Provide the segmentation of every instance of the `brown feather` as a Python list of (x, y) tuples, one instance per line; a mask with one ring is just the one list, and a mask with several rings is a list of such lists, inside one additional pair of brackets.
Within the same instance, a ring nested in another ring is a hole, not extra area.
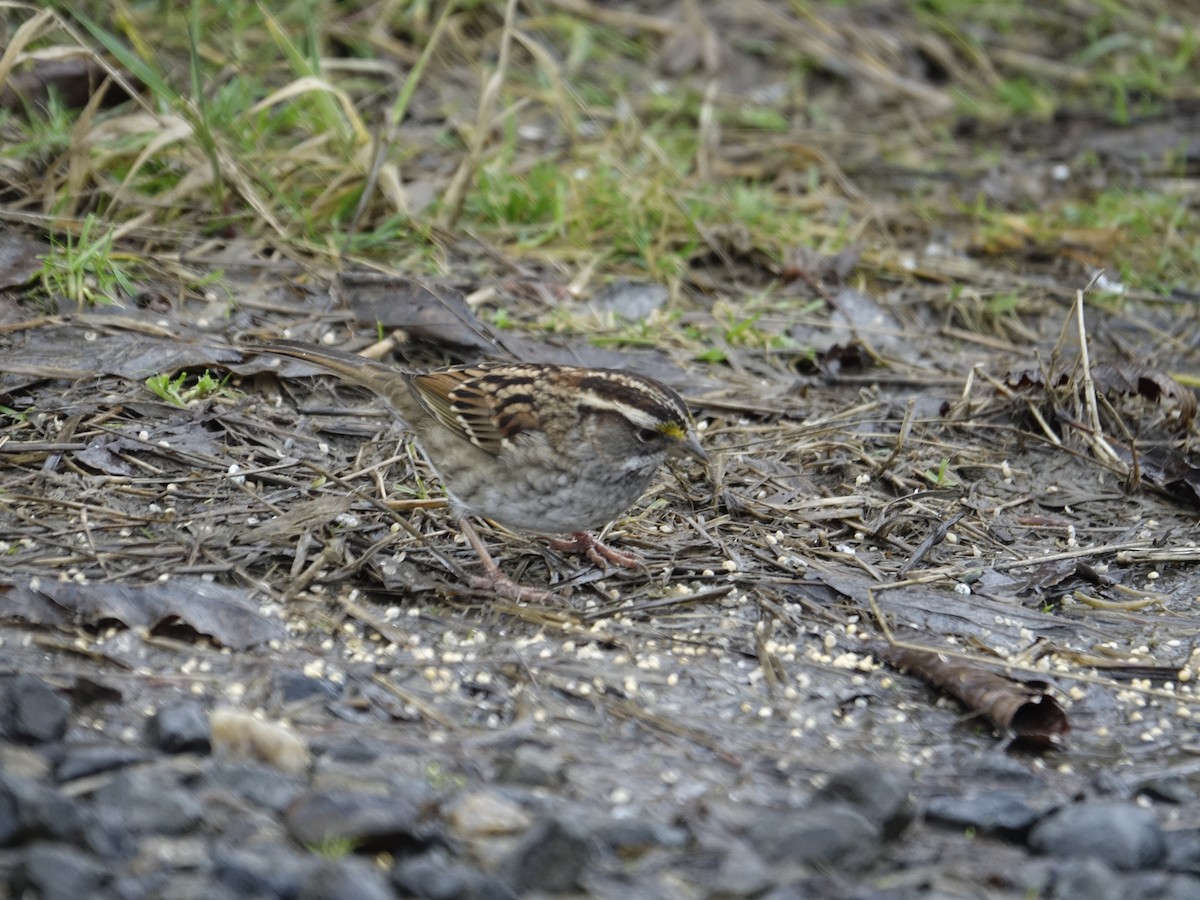
[(490, 377), (489, 367), (481, 366), (445, 370), (414, 376), (411, 383), (422, 403), (449, 430), (478, 447), (497, 456), (523, 432), (539, 429), (539, 420), (530, 403), (523, 403), (504, 389), (504, 381), (497, 382)]

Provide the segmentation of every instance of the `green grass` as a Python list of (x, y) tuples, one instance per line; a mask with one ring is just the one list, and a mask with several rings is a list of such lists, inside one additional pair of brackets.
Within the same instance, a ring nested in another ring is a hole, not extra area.
[(354, 853), (363, 842), (361, 838), (334, 835), (326, 838), (320, 842), (307, 845), (307, 850), (327, 860), (338, 860), (348, 857)]
[(185, 408), (193, 404), (219, 396), (229, 399), (235, 398), (239, 394), (228, 386), (229, 376), (219, 378), (206, 370), (197, 376), (185, 371), (173, 376), (165, 373), (149, 377), (145, 382), (148, 389), (155, 395), (172, 405)]
[[(855, 100), (852, 86), (832, 102), (819, 92), (839, 60), (809, 57), (785, 38), (765, 32), (723, 49), (770, 65), (784, 89), (755, 101), (719, 95), (709, 110), (703, 74), (655, 75), (663, 34), (520, 5), (503, 71), (499, 72), (504, 3), (403, 0), (386, 7), (386, 23), (365, 0), (336, 5), (308, 0), (263, 5), (195, 0), (181, 8), (150, 4), (63, 6), (41, 25), (23, 52), (58, 54), (82, 47), (107, 57), (144, 87), (137, 101), (81, 116), (53, 101), (29, 115), (2, 114), (0, 151), (28, 208), (59, 217), (56, 252), (43, 273), (44, 291), (84, 304), (129, 296), (134, 265), (106, 236), (132, 221), (139, 251), (175, 252), (203, 238), (255, 240), (325, 265), (345, 257), (431, 275), (444, 270), (456, 239), (475, 235), (509, 257), (679, 285), (700, 256), (751, 254), (779, 268), (796, 246), (834, 254), (853, 240), (884, 247), (909, 224), (881, 220), (845, 186), (838, 159), (809, 153), (810, 131), (846, 127), (832, 112)], [(935, 168), (941, 159), (1006, 160), (987, 142), (965, 147), (952, 129), (963, 112), (990, 122), (1049, 118), (1063, 108), (1093, 108), (1118, 123), (1192, 93), (1200, 75), (1196, 14), (1160, 20), (1148, 4), (1085, 0), (1086, 15), (1069, 15), (1008, 0), (982, 5), (964, 0), (925, 0), (891, 25), (902, 42), (937, 41), (948, 70), (945, 92), (956, 104), (929, 125), (923, 142), (881, 143), (883, 156), (899, 165)], [(1020, 229), (1048, 245), (1067, 228), (1119, 231), (1112, 262), (1129, 284), (1160, 290), (1197, 279), (1197, 252), (1186, 232), (1186, 206), (1168, 191), (1115, 185), (1090, 195), (1078, 192), (1017, 211)], [(1005, 248), (1014, 235), (1013, 209), (951, 208), (931, 193), (926, 215), (930, 229), (965, 216), (984, 247)], [(749, 313), (724, 326), (732, 335), (698, 338), (695, 355), (720, 357), (724, 346), (771, 347)], [(745, 147), (745, 162), (700, 172), (711, 139), (721, 147)], [(478, 118), (479, 88), (495, 75), (494, 105)], [(1017, 303), (1000, 291), (984, 314), (1009, 315)], [(13, 7), (3, 12), (11, 33), (37, 13)], [(866, 134), (896, 125), (865, 117), (851, 123)], [(602, 339), (638, 344), (648, 338), (628, 328)], [(793, 15), (831, 16), (828, 6), (810, 3)], [(462, 197), (448, 195), (454, 172), (464, 176)], [(548, 318), (540, 324), (566, 329), (579, 324)]]
[[(1114, 270), (1125, 287), (1165, 294), (1176, 288), (1189, 288), (1200, 279), (1200, 245), (1190, 224), (1194, 214), (1185, 198), (1163, 188), (1173, 183), (1167, 178), (1160, 187), (1112, 186), (1090, 194), (1046, 201), (1017, 212), (997, 207), (980, 198), (970, 211), (977, 233), (976, 243), (987, 252), (997, 255), (1068, 252)], [(1010, 312), (1017, 305), (1010, 295), (1003, 293), (992, 299), (992, 313)], [(1087, 178), (1087, 167), (1080, 167), (1075, 177)], [(1170, 170), (1170, 160), (1164, 160), (1163, 167)]]
[(69, 233), (51, 237), (53, 252), (43, 257), (40, 280), (47, 299), (63, 298), (81, 307), (112, 304), (131, 298), (135, 292), (128, 264), (115, 253), (112, 232), (104, 227), (96, 216), (90, 214), (84, 218), (78, 235)]

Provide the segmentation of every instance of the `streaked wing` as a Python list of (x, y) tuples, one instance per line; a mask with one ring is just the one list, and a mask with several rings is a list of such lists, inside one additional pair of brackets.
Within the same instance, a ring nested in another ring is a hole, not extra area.
[(413, 376), (411, 383), (419, 399), (440, 423), (457, 435), (488, 452), (497, 455), (522, 432), (539, 429), (539, 420), (533, 408), (529, 380), (518, 377), (514, 368), (469, 367), (449, 369)]

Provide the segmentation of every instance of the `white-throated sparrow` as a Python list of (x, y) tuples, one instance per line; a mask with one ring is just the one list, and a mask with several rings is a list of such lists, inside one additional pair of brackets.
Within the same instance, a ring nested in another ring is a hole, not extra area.
[(280, 341), (262, 345), (262, 351), (303, 360), (385, 397), (408, 424), (441, 479), (464, 534), (483, 561), (488, 577), (475, 582), (514, 599), (544, 599), (548, 592), (519, 586), (501, 572), (465, 517), (476, 514), (517, 530), (549, 535), (571, 533), (572, 540), (554, 542), (557, 548), (583, 552), (600, 565), (605, 561), (636, 567), (637, 558), (606, 547), (586, 532), (609, 523), (639, 499), (666, 458), (689, 457), (706, 462), (686, 405), (675, 391), (650, 378), (623, 371), (534, 363), (501, 363), (408, 372), (362, 357), (292, 341)]

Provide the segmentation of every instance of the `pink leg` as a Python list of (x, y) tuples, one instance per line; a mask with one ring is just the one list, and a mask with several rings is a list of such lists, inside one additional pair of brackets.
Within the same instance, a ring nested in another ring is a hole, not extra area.
[(548, 542), (552, 548), (561, 552), (582, 553), (595, 564), (604, 569), (608, 562), (629, 569), (640, 569), (644, 567), (643, 561), (636, 554), (620, 551), (608, 546), (586, 532), (575, 532), (570, 539), (552, 539)]
[(487, 575), (473, 577), (470, 583), (473, 588), (493, 591), (500, 596), (519, 602), (548, 602), (556, 599), (555, 595), (549, 590), (519, 585), (501, 571), (471, 524), (465, 518), (459, 520), (459, 526), (464, 536), (479, 557)]

